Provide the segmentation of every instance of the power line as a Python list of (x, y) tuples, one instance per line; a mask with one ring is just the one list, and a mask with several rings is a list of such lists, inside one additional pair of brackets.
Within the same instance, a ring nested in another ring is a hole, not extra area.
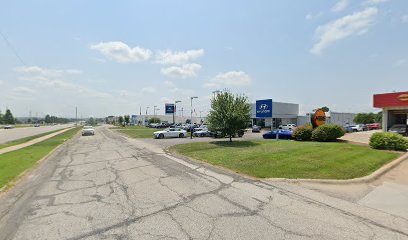
[(16, 50), (5, 35), (5, 33), (4, 35), (0, 29), (0, 34), (6, 43), (9, 48), (10, 48), (12, 52), (17, 58), (24, 66), (28, 67), (28, 66), (25, 62), (20, 56)]

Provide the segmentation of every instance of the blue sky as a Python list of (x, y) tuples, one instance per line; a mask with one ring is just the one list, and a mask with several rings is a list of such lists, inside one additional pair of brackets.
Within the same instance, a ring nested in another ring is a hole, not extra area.
[(408, 90), (408, 2), (404, 0), (364, 0), (259, 1), (61, 1), (2, 1), (0, 14), (0, 110), (8, 107), (18, 116), (27, 116), (29, 111), (40, 116), (48, 113), (60, 116), (73, 116), (76, 105), (83, 117), (93, 116), (100, 117), (113, 114), (138, 114), (141, 105), (143, 113), (148, 105), (151, 115), (154, 104), (163, 111), (165, 102), (180, 100), (185, 111), (189, 111), (189, 96), (198, 96), (194, 103), (196, 111), (208, 111), (212, 91), (226, 88), (233, 92), (246, 94), (251, 100), (271, 98), (275, 101), (299, 103), (302, 114), (327, 104), (333, 111), (360, 112), (372, 110), (372, 94), (377, 93)]

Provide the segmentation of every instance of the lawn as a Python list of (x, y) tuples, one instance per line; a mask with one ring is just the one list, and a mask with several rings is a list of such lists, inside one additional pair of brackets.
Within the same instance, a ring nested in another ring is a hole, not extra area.
[(369, 147), (336, 142), (332, 143), (307, 142), (287, 141), (264, 141), (260, 140), (258, 141), (236, 141), (231, 143), (223, 141), (221, 142), (198, 142), (173, 146), (170, 150), (186, 156), (220, 166), (248, 175), (261, 178), (302, 178), (325, 179), (349, 179), (366, 176), (373, 172), (385, 164), (401, 155), (398, 153), (371, 149)]
[(31, 168), (41, 159), (58, 146), (75, 135), (81, 128), (75, 128), (67, 131), (42, 142), (26, 147), (22, 149), (6, 153), (0, 155), (0, 189), (14, 179), (26, 170)]
[(112, 128), (114, 129), (122, 133), (123, 133), (129, 137), (134, 138), (153, 138), (153, 132), (161, 130), (163, 129), (160, 129), (150, 128), (142, 126), (130, 126), (126, 127), (122, 127)]
[(32, 140), (49, 134), (59, 131), (63, 130), (62, 129), (58, 129), (60, 130), (56, 130), (47, 132), (41, 134), (37, 134), (37, 135), (27, 137), (15, 140), (1, 144), (0, 145), (0, 149), (2, 149), (11, 146), (20, 144), (25, 143)]

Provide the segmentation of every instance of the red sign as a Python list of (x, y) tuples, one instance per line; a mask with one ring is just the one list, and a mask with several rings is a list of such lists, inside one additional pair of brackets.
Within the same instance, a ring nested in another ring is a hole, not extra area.
[(374, 107), (378, 108), (391, 107), (408, 107), (408, 92), (399, 92), (395, 93), (377, 94), (374, 95)]

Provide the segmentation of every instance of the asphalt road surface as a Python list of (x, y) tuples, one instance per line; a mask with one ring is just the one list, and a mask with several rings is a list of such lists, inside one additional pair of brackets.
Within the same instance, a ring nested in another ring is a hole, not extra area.
[(151, 148), (139, 140), (128, 140), (106, 128), (97, 128), (96, 136), (80, 137), (69, 142), (46, 161), (42, 163), (38, 170), (31, 174), (13, 189), (0, 197), (0, 239), (192, 239), (382, 239), (408, 239), (408, 221), (404, 219), (341, 200), (324, 197), (317, 199), (311, 190), (303, 192), (302, 188), (292, 185), (276, 184), (247, 179), (206, 165), (169, 156), (157, 149)]
[(35, 127), (16, 128), (10, 129), (0, 129), (0, 144), (4, 143), (18, 139), (40, 134), (51, 131), (62, 129), (72, 125), (73, 124), (66, 124), (62, 125), (47, 126)]

